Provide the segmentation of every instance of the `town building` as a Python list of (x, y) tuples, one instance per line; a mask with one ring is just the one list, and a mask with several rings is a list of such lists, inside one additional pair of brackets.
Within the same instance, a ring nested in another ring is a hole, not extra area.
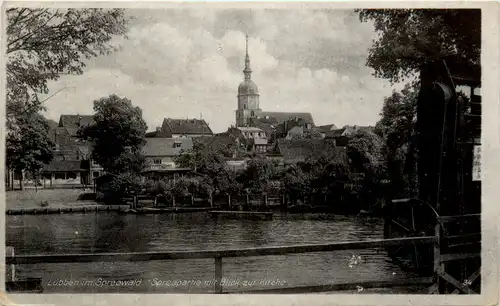
[(205, 120), (201, 119), (179, 119), (165, 118), (163, 121), (162, 126), (157, 128), (155, 131), (146, 133), (146, 137), (149, 138), (153, 137), (160, 138), (177, 138), (196, 137), (213, 136), (213, 132)]
[(328, 124), (330, 125), (325, 125), (319, 126), (318, 125), (317, 130), (321, 135), (324, 139), (325, 138), (327, 134), (331, 132), (331, 131), (338, 130), (338, 127), (334, 124)]
[(314, 127), (314, 122), (311, 113), (272, 112), (266, 112), (260, 109), (260, 98), (257, 85), (252, 81), (251, 77), (252, 71), (250, 65), (250, 59), (248, 51), (248, 35), (246, 38), (246, 44), (245, 67), (243, 71), (244, 75), (244, 81), (239, 85), (237, 99), (236, 122), (236, 127), (242, 127), (255, 126), (261, 128), (258, 122), (263, 118), (263, 122), (267, 122), (271, 125), (276, 125), (291, 119), (300, 118), (310, 124), (310, 128)]
[(146, 160), (146, 166), (143, 172), (153, 172), (157, 171), (159, 172), (173, 170), (179, 168), (174, 159), (184, 153), (189, 153), (193, 148), (193, 142), (191, 138), (161, 138), (157, 137), (155, 138), (146, 138), (146, 143), (142, 150), (142, 152)]
[(103, 171), (101, 167), (91, 160), (90, 156), (91, 150), (91, 144), (87, 141), (83, 140), (78, 137), (78, 130), (86, 126), (93, 124), (94, 120), (92, 115), (78, 115), (61, 115), (58, 125), (50, 129), (50, 136), (55, 144), (55, 149), (53, 153), (53, 160), (41, 169), (41, 178), (44, 186), (52, 186), (89, 185), (94, 177), (99, 176)]
[(231, 127), (228, 131), (233, 137), (235, 137), (236, 141), (240, 143), (244, 146), (246, 151), (250, 153), (267, 153), (268, 141), (267, 135), (262, 129), (255, 127)]

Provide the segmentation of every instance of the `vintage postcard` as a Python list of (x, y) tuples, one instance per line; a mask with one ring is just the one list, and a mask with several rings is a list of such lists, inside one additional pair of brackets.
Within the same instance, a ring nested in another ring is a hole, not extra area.
[(174, 304), (239, 303), (372, 304), (409, 304), (494, 305), (498, 300), (497, 257), (495, 155), (498, 151), (498, 7), (491, 3), (431, 3), (426, 7), (346, 3), (82, 3), (5, 3), (3, 7), (3, 73), (5, 106), (3, 139), (5, 215), (3, 304), (160, 304), (164, 293)]

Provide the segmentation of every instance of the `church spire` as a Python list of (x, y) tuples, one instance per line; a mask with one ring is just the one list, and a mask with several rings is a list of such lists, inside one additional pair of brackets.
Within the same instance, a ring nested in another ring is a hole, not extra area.
[(250, 80), (251, 79), (251, 75), (252, 71), (250, 67), (250, 60), (248, 52), (248, 35), (246, 35), (246, 49), (245, 64), (245, 68), (243, 71), (246, 79)]

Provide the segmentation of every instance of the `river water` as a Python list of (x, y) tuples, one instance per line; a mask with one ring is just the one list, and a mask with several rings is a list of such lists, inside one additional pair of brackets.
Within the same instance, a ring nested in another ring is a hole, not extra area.
[[(125, 215), (112, 213), (7, 216), (6, 245), (14, 247), (16, 254), (61, 254), (103, 252), (141, 252), (179, 250), (203, 250), (343, 242), (383, 238), (383, 220), (373, 219), (316, 214), (296, 215), (277, 215), (272, 221), (212, 219), (205, 213), (195, 213), (160, 215)], [(138, 262), (46, 264), (16, 266), (16, 276), (20, 279), (31, 277), (42, 277), (44, 292), (61, 293), (104, 293), (108, 292), (207, 293), (213, 292), (214, 259), (183, 260)], [(229, 292), (256, 289), (302, 286), (375, 280), (405, 279), (413, 276), (400, 270), (387, 256), (383, 250), (369, 249), (275, 256), (230, 258), (223, 258), (224, 290)], [(353, 255), (359, 260), (353, 261)]]

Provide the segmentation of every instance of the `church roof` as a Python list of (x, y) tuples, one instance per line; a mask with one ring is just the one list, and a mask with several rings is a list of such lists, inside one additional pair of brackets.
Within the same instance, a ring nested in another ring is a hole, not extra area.
[(268, 116), (271, 117), (269, 118), (274, 117), (278, 123), (280, 123), (293, 119), (297, 118), (302, 119), (308, 124), (310, 124), (314, 127), (314, 121), (311, 113), (306, 113), (284, 112), (261, 112), (259, 117), (264, 117)]
[(258, 88), (256, 84), (250, 79), (246, 79), (239, 85), (238, 90), (238, 95), (254, 95), (258, 94)]

